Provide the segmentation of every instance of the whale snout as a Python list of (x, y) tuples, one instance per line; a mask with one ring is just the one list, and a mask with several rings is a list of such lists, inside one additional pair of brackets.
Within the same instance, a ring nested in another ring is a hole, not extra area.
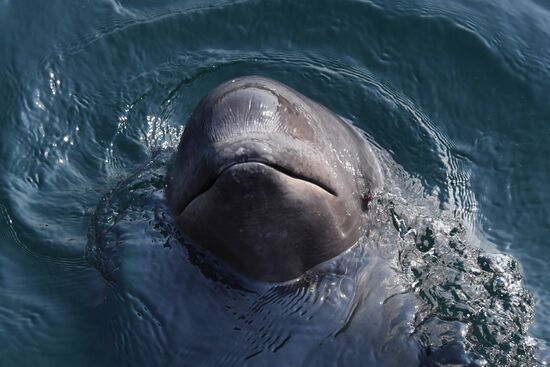
[(191, 116), (182, 136), (168, 175), (167, 200), (174, 215), (176, 224), (198, 244), (224, 260), (246, 275), (266, 281), (283, 281), (295, 278), (314, 266), (335, 256), (354, 244), (363, 232), (365, 220), (362, 210), (361, 196), (363, 191), (374, 188), (377, 176), (371, 172), (375, 159), (365, 147), (365, 141), (354, 128), (331, 112), (281, 83), (258, 77), (246, 77), (222, 84), (204, 97)]
[(201, 117), (201, 121), (197, 130), (200, 130), (206, 140), (213, 142), (224, 142), (250, 135), (268, 135), (277, 133), (304, 141), (314, 142), (317, 133), (318, 126), (314, 123), (315, 117), (309, 114), (307, 109), (302, 110), (289, 98), (279, 93), (272, 85), (253, 83), (246, 84), (238, 83), (230, 83), (225, 90), (218, 93), (214, 92), (202, 101), (197, 110)]

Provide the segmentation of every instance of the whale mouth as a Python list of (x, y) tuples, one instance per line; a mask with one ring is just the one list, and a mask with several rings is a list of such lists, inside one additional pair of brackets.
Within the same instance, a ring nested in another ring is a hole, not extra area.
[(227, 165), (221, 169), (216, 179), (228, 170), (233, 167), (240, 165), (244, 165), (254, 163), (263, 165), (272, 168), (280, 173), (298, 180), (304, 181), (319, 187), (328, 193), (333, 196), (338, 196), (337, 192), (331, 187), (323, 182), (313, 178), (304, 176), (294, 172), (292, 170), (277, 164), (260, 160), (250, 160), (242, 162), (235, 162)]
[(213, 180), (207, 184), (204, 188), (194, 195), (182, 209), (179, 214), (181, 215), (192, 202), (211, 189), (217, 182), (219, 178), (233, 168), (248, 165), (259, 165), (267, 167), (281, 174), (314, 186), (331, 196), (336, 197), (338, 196), (337, 191), (329, 185), (314, 178), (308, 177), (297, 173), (291, 169), (285, 167), (277, 164), (259, 159), (252, 159), (252, 160), (232, 162), (223, 166)]

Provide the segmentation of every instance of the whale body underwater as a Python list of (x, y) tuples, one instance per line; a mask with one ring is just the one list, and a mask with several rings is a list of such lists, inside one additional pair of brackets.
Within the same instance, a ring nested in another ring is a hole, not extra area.
[(252, 76), (229, 81), (212, 90), (197, 106), (186, 125), (168, 175), (166, 197), (177, 226), (197, 243), (247, 276), (264, 281), (277, 282), (295, 279), (313, 267), (334, 257), (353, 246), (364, 233), (367, 222), (364, 213), (371, 195), (383, 182), (378, 161), (370, 145), (356, 128), (326, 108), (287, 86), (267, 78)]
[[(510, 353), (496, 342), (489, 345), (475, 331), (489, 324), (498, 326), (485, 332), (519, 351), (528, 348), (526, 330), (534, 315), (532, 299), (522, 286), (518, 266), (512, 258), (498, 253), (491, 254), (467, 243), (476, 240), (447, 211), (437, 209), (438, 198), (425, 197), (420, 185), (351, 123), (287, 86), (267, 78), (252, 76), (231, 80), (212, 90), (200, 101), (186, 124), (176, 151), (171, 148), (160, 152), (143, 168), (117, 185), (100, 201), (93, 217), (87, 258), (118, 297), (106, 297), (102, 290), (99, 302), (112, 311), (110, 321), (118, 322), (120, 316), (131, 317), (139, 294), (139, 313), (146, 312), (165, 335), (163, 365), (220, 365), (220, 361), (234, 361), (225, 365), (277, 366), (282, 365), (332, 365), (407, 366), (480, 366)], [(156, 348), (149, 340), (151, 324), (140, 317), (131, 326), (129, 345)], [(147, 360), (152, 349), (135, 356), (135, 361)], [(472, 321), (469, 310), (486, 318)], [(122, 303), (118, 295), (130, 292), (128, 300)], [(456, 288), (464, 295), (459, 301), (454, 300)]]
[[(333, 262), (338, 269), (338, 256), (365, 238), (369, 227), (369, 203), (374, 193), (383, 188), (385, 171), (376, 155), (377, 151), (358, 129), (328, 109), (280, 82), (262, 77), (250, 76), (228, 81), (215, 88), (201, 100), (189, 119), (167, 172), (166, 201), (177, 227), (197, 244), (250, 279), (277, 283), (295, 279), (328, 263), (329, 273)], [(369, 355), (361, 357), (362, 364), (391, 366), (476, 365), (463, 345), (464, 329), (453, 327), (446, 331), (447, 343), (430, 352), (414, 335), (412, 321), (422, 302), (399, 280), (394, 266), (377, 249), (362, 245), (360, 253), (364, 258), (362, 268), (354, 282), (360, 296), (361, 309), (368, 311), (355, 314), (352, 323), (344, 327), (357, 339), (347, 341), (349, 348), (367, 349)], [(268, 366), (287, 362), (282, 354), (279, 360), (268, 360)]]

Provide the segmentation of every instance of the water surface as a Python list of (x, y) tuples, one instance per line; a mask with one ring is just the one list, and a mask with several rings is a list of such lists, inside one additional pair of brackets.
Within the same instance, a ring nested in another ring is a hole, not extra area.
[[(529, 365), (529, 356), (550, 340), (550, 244), (550, 167), (547, 158), (550, 153), (550, 3), (543, 1), (391, 1), (77, 1), (4, 1), (0, 1), (0, 181), (0, 366), (114, 365), (267, 364), (299, 359), (305, 364), (359, 363), (368, 359), (369, 335), (360, 331), (365, 322), (357, 308), (366, 295), (372, 243), (392, 262), (398, 252), (406, 254), (393, 264), (411, 293), (429, 305), (426, 313), (458, 324), (451, 334), (462, 333), (461, 325), (469, 325), (467, 346), (493, 365)], [(222, 81), (252, 73), (280, 80), (353, 122), (380, 148), (395, 173), (392, 186), (374, 204), (372, 216), (380, 221), (370, 241), (345, 258), (346, 271), (325, 272), (323, 276), (289, 286), (241, 288), (192, 246), (182, 246), (174, 237), (163, 201), (163, 180), (166, 164), (190, 113), (202, 96)], [(443, 327), (414, 323), (427, 344), (442, 341)], [(527, 333), (532, 317), (530, 297), (521, 284), (532, 293), (536, 316)]]

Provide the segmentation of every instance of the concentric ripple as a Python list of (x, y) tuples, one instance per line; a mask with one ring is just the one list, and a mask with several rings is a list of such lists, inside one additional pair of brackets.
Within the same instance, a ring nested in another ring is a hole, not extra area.
[[(405, 341), (396, 335), (410, 336), (419, 350), (434, 364), (509, 366), (542, 364), (550, 355), (542, 339), (550, 340), (549, 238), (550, 172), (547, 168), (550, 71), (548, 8), (543, 1), (510, 2), (366, 1), (175, 1), (108, 0), (92, 2), (60, 2), (0, 1), (0, 80), (2, 95), (0, 102), (0, 183), (0, 365), (284, 365), (293, 360), (300, 365), (359, 365), (383, 363), (399, 365), (391, 351), (408, 349)], [(223, 81), (252, 73), (281, 80), (356, 124), (378, 148), (387, 171), (387, 186), (377, 194), (369, 210), (373, 225), (365, 239), (353, 249), (295, 282), (274, 286), (239, 278), (172, 228), (163, 193), (165, 169), (191, 111), (203, 95)], [(388, 317), (372, 318), (374, 310)], [(381, 321), (393, 319), (392, 329)], [(524, 289), (521, 274), (532, 293)]]

